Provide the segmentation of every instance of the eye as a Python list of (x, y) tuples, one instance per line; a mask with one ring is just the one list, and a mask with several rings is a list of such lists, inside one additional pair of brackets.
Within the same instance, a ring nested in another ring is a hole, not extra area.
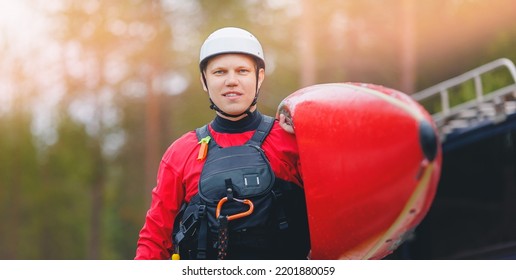
[(225, 73), (225, 71), (221, 69), (216, 69), (218, 70), (214, 70), (212, 73), (215, 75), (221, 75)]
[(246, 68), (242, 68), (241, 70), (240, 68), (238, 72), (242, 74), (246, 74), (250, 72), (250, 70)]

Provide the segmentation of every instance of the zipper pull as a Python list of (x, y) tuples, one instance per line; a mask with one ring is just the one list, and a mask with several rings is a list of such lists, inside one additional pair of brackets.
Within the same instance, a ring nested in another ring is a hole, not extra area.
[(211, 137), (209, 136), (207, 136), (203, 138), (198, 142), (200, 145), (200, 147), (198, 155), (197, 160), (203, 160), (206, 158), (208, 150), (208, 144), (211, 139)]

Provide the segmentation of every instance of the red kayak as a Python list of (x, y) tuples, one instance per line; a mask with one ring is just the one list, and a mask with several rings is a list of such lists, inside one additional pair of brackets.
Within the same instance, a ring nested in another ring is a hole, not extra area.
[(283, 112), (293, 124), (298, 143), (304, 181), (312, 248), (311, 259), (380, 259), (391, 253), (403, 242), (405, 237), (418, 225), (427, 213), (435, 195), (441, 170), (442, 154), (436, 127), (430, 115), (421, 105), (404, 93), (378, 85), (355, 83), (336, 83), (315, 85), (298, 90), (283, 100), (278, 109), (278, 115)]

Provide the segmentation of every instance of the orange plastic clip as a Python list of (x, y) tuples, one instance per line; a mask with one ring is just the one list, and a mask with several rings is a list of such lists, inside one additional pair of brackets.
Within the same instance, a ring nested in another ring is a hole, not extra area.
[(203, 138), (199, 141), (200, 147), (198, 155), (197, 160), (202, 160), (206, 158), (208, 150), (208, 145), (211, 138), (212, 137), (208, 136), (204, 138)]

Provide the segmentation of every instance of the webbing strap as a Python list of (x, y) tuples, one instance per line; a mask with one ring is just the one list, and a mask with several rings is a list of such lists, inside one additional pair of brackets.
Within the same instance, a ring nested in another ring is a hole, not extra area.
[(207, 255), (207, 251), (208, 231), (208, 220), (205, 207), (201, 207), (199, 211), (200, 225), (198, 237), (198, 243), (197, 254), (196, 258), (199, 259), (206, 259)]
[(266, 115), (262, 115), (262, 119), (258, 127), (255, 132), (251, 138), (247, 143), (252, 145), (261, 146), (261, 145), (266, 137), (269, 133), (274, 123), (274, 118)]
[(283, 231), (284, 230), (288, 228), (288, 222), (283, 206), (282, 199), (283, 193), (279, 190), (275, 190), (277, 191), (272, 191), (274, 199), (276, 203), (275, 211), (276, 213), (276, 217), (278, 225), (278, 229)]
[(217, 146), (217, 144), (213, 138), (210, 132), (209, 133), (208, 125), (205, 125), (201, 127), (196, 129), (196, 132), (197, 138), (199, 141), (204, 138), (210, 135), (211, 139), (208, 144), (208, 151), (212, 150), (210, 149)]

